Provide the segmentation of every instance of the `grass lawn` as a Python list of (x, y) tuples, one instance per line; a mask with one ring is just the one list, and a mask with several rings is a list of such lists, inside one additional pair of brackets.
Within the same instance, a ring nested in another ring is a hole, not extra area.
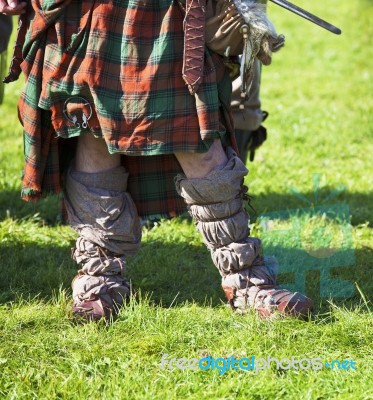
[[(314, 320), (306, 322), (288, 319), (261, 320), (253, 312), (243, 316), (235, 315), (226, 307), (219, 276), (201, 239), (188, 219), (165, 220), (143, 231), (143, 246), (138, 256), (128, 260), (128, 275), (137, 294), (122, 311), (114, 323), (77, 325), (70, 319), (71, 281), (77, 270), (69, 254), (76, 235), (69, 227), (59, 223), (59, 198), (49, 198), (37, 203), (25, 203), (20, 200), (20, 179), (23, 161), (22, 129), (17, 120), (16, 106), (23, 80), (6, 87), (5, 100), (0, 109), (0, 398), (9, 399), (328, 399), (373, 399), (373, 237), (372, 233), (373, 175), (373, 49), (372, 0), (339, 0), (317, 1), (297, 0), (297, 4), (340, 27), (344, 34), (336, 36), (270, 3), (269, 13), (279, 32), (286, 35), (286, 47), (274, 56), (272, 67), (264, 67), (261, 89), (263, 108), (271, 114), (265, 124), (269, 138), (258, 152), (246, 179), (257, 214), (252, 216), (252, 233), (263, 238), (265, 254), (274, 254), (280, 260), (282, 285), (304, 291), (315, 300), (316, 314)], [(223, 358), (215, 368), (179, 369), (171, 358), (200, 359)], [(224, 366), (233, 355), (237, 360), (254, 356), (262, 370), (254, 371), (244, 362), (241, 369), (223, 371)], [(275, 361), (269, 362), (267, 357), (302, 361), (290, 369), (286, 360), (277, 368)]]

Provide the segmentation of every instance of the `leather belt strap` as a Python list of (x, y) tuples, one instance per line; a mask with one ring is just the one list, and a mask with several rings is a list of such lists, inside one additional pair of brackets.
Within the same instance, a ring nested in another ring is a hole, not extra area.
[(205, 38), (205, 16), (206, 0), (186, 0), (186, 6), (184, 22), (184, 56), (182, 73), (189, 90), (192, 95), (196, 93), (203, 77)]

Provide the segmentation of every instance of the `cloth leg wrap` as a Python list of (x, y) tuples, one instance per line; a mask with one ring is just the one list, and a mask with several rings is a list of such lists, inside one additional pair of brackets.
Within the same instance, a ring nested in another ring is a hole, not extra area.
[(190, 213), (195, 220), (197, 228), (201, 233), (207, 246), (211, 252), (213, 261), (222, 276), (222, 285), (227, 298), (233, 309), (244, 311), (250, 307), (256, 309), (261, 316), (268, 317), (275, 311), (296, 316), (306, 316), (312, 306), (311, 300), (299, 293), (294, 293), (278, 288), (276, 284), (278, 265), (274, 257), (260, 257), (261, 240), (249, 236), (249, 217), (243, 206), (244, 191), (243, 180), (248, 171), (245, 166), (231, 148), (227, 150), (228, 162), (223, 168), (214, 170), (207, 177), (196, 179), (188, 179), (183, 175), (178, 175), (175, 182), (178, 193), (185, 199)]
[(82, 272), (89, 275), (115, 274), (122, 272), (125, 262), (124, 256), (136, 254), (140, 246), (141, 238), (141, 225), (134, 203), (126, 189), (127, 185), (128, 174), (122, 166), (112, 170), (99, 173), (89, 173), (79, 172), (69, 169), (67, 176), (65, 201), (70, 225), (80, 234), (72, 257), (79, 263), (83, 265)]
[(106, 314), (110, 310), (114, 309), (115, 305), (120, 305), (130, 294), (130, 286), (127, 280), (120, 275), (104, 275), (98, 276), (82, 275), (78, 274), (73, 280), (72, 285), (73, 291), (74, 307), (78, 307), (83, 303), (87, 301), (94, 301), (98, 299), (103, 303), (103, 314)]
[(175, 180), (177, 192), (183, 197), (187, 204), (189, 212), (195, 220), (197, 228), (203, 236), (205, 243), (210, 250), (214, 263), (223, 277), (227, 275), (252, 266), (259, 255), (261, 244), (258, 238), (249, 237), (249, 216), (243, 206), (243, 198), (245, 191), (243, 187), (243, 180), (248, 171), (246, 167), (232, 149), (227, 149), (228, 162), (223, 168), (214, 170), (207, 176), (203, 178), (188, 179), (183, 175), (178, 175)]
[(121, 304), (123, 300), (129, 293), (129, 285), (124, 277), (127, 255), (134, 255), (139, 250), (141, 239), (141, 225), (136, 208), (128, 192), (126, 192), (128, 175), (124, 167), (118, 167), (112, 170), (99, 173), (89, 173), (79, 172), (70, 168), (67, 174), (65, 194), (65, 202), (69, 221), (73, 229), (77, 231), (80, 236), (77, 240), (72, 256), (75, 261), (82, 266), (73, 282), (73, 295), (75, 303), (79, 305), (84, 301), (90, 301), (99, 297), (108, 308), (112, 307), (115, 302)]

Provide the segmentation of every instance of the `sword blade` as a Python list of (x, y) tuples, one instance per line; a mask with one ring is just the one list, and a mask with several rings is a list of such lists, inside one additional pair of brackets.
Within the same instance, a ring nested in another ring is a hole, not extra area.
[(328, 22), (299, 7), (294, 4), (293, 4), (286, 0), (269, 0), (276, 4), (312, 22), (333, 33), (338, 35), (341, 34), (341, 30)]

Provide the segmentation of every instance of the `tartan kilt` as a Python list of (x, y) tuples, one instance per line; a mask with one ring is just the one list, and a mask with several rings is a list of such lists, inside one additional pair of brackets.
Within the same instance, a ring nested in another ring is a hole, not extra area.
[(230, 110), (231, 82), (224, 65), (222, 57), (206, 49), (202, 84), (195, 95), (190, 95), (182, 76), (184, 34), (183, 29), (183, 12), (176, 0), (120, 0), (97, 2), (90, 0), (43, 0), (31, 2), (35, 13), (31, 19), (23, 49), (22, 69), (27, 81), (19, 102), (19, 118), (24, 127), (25, 159), (22, 194), (24, 200), (36, 200), (41, 197), (61, 190), (62, 175), (74, 153), (75, 138), (82, 134), (91, 134), (105, 139), (109, 153), (121, 153), (124, 164), (130, 173), (129, 188), (141, 216), (157, 215), (166, 217), (176, 215), (186, 208), (174, 187), (173, 178), (181, 169), (173, 152), (206, 152), (215, 138), (220, 138), (226, 145), (234, 142)]

